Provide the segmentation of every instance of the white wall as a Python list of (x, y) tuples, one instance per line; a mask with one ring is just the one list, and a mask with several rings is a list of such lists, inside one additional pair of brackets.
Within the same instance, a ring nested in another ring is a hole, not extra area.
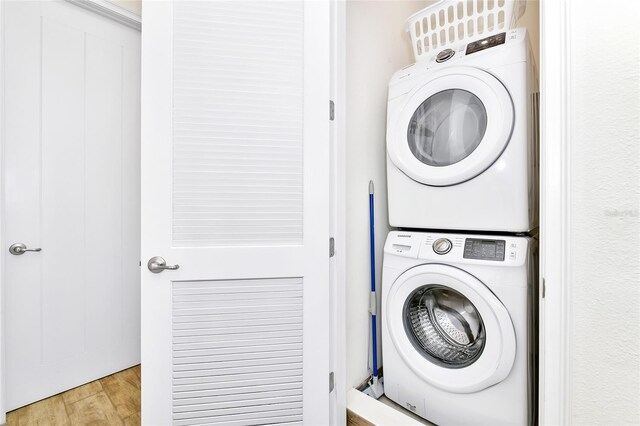
[(569, 2), (570, 72), (570, 250), (572, 310), (571, 319), (571, 414), (574, 424), (640, 424), (640, 220), (640, 1), (626, 0), (612, 3), (605, 8), (599, 0)]

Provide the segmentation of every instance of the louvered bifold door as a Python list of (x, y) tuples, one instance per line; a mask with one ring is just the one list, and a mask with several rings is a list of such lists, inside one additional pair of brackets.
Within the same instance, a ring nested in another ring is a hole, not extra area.
[(325, 424), (329, 422), (328, 376), (329, 372), (329, 247), (329, 2), (319, 1), (207, 1), (143, 2), (142, 71), (142, 422), (151, 425), (220, 425)]

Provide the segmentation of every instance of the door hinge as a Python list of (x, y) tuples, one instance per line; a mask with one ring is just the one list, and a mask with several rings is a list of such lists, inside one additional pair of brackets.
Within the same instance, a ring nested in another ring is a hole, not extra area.
[(141, 266), (142, 262), (141, 264), (141, 259), (139, 262), (139, 266)]
[(329, 375), (329, 393), (330, 393), (334, 390), (335, 386), (334, 372), (330, 372)]
[(329, 103), (330, 108), (329, 117), (332, 122), (335, 118), (335, 106), (334, 101), (330, 100)]
[(544, 277), (542, 280), (542, 290), (541, 294), (543, 299), (545, 298), (546, 292), (546, 282)]
[(333, 237), (332, 236), (329, 240), (329, 258), (334, 257), (335, 253), (335, 241)]

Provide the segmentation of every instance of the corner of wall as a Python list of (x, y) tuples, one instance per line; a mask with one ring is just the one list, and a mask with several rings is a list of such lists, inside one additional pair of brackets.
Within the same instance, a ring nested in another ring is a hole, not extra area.
[[(346, 267), (347, 347), (347, 386), (357, 386), (369, 376), (370, 340), (369, 296), (370, 292), (368, 210), (368, 183), (373, 180), (375, 187), (376, 276), (378, 290), (382, 268), (382, 250), (389, 228), (387, 216), (386, 179), (386, 115), (387, 87), (389, 79), (394, 72), (414, 61), (408, 35), (405, 31), (405, 22), (410, 15), (423, 8), (428, 2), (421, 0), (405, 0), (401, 1), (348, 1), (346, 15), (346, 48), (347, 52), (346, 77), (347, 124), (346, 135), (346, 163), (347, 167), (346, 188), (346, 227), (347, 263)], [(378, 353), (382, 355), (379, 344)]]

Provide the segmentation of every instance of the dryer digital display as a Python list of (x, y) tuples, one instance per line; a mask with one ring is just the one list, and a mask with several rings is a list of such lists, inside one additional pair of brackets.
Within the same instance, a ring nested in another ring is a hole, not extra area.
[(505, 257), (505, 240), (473, 239), (467, 238), (465, 242), (463, 258), (470, 259), (504, 261)]
[(468, 44), (466, 50), (466, 55), (467, 55), (490, 48), (496, 46), (500, 45), (505, 43), (506, 37), (506, 33), (503, 32), (499, 34), (482, 39)]

